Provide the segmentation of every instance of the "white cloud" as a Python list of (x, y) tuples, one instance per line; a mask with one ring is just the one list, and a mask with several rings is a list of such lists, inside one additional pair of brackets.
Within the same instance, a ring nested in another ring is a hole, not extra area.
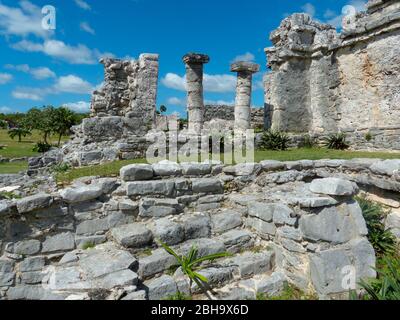
[(306, 13), (310, 15), (312, 17), (314, 17), (316, 13), (316, 11), (315, 6), (310, 3), (305, 3), (307, 4), (303, 5), (301, 9)]
[(16, 88), (12, 93), (12, 96), (16, 99), (23, 100), (42, 101), (46, 92), (41, 90), (42, 89), (26, 88)]
[(41, 80), (50, 78), (54, 78), (57, 76), (56, 75), (53, 71), (46, 67), (31, 68), (30, 66), (26, 64), (20, 65), (15, 65), (7, 64), (5, 67), (8, 69), (15, 70), (26, 73), (30, 74), (36, 79)]
[(9, 7), (5, 5), (0, 2), (0, 34), (7, 35), (14, 35), (24, 37), (31, 35), (31, 34), (40, 37), (45, 38), (52, 34), (52, 31), (46, 30), (42, 27), (42, 20), (43, 16), (41, 12), (41, 8), (37, 6), (26, 0), (19, 1), (19, 7)]
[(6, 73), (0, 73), (0, 85), (9, 83), (13, 78), (14, 77), (10, 74)]
[(16, 99), (26, 100), (41, 101), (48, 95), (56, 95), (62, 93), (87, 94), (89, 94), (93, 91), (94, 87), (88, 82), (75, 75), (70, 75), (61, 77), (56, 80), (55, 84), (49, 87), (41, 88), (19, 87), (12, 92), (12, 96)]
[(184, 98), (171, 97), (167, 99), (167, 104), (177, 106), (184, 106), (184, 108), (187, 104), (187, 100), (188, 99)]
[(1, 106), (0, 109), (0, 113), (5, 113), (3, 114), (12, 113), (12, 109), (6, 106)]
[(74, 75), (67, 75), (69, 76), (60, 77), (57, 81), (54, 87), (58, 92), (74, 93), (81, 94), (87, 94), (92, 92), (94, 88), (93, 87), (90, 83)]
[(78, 113), (86, 113), (90, 111), (90, 103), (85, 101), (78, 101), (80, 102), (67, 103), (63, 104), (65, 107), (69, 109)]
[[(324, 14), (324, 18), (326, 19), (326, 23), (330, 24), (335, 27), (338, 28), (342, 27), (342, 23), (343, 19), (348, 12), (343, 12), (337, 13), (331, 9), (327, 9)], [(366, 3), (368, 3), (364, 0), (353, 0), (349, 2), (348, 2), (347, 6), (351, 6), (354, 7), (355, 11), (358, 12), (365, 11), (366, 9)], [(345, 6), (343, 9), (347, 8)], [(342, 10), (345, 11), (347, 10)]]
[(95, 31), (90, 25), (88, 22), (81, 22), (80, 24), (80, 28), (81, 30), (93, 35), (95, 35)]
[(253, 62), (255, 60), (255, 56), (251, 53), (249, 52), (245, 53), (246, 54), (236, 56), (232, 61), (232, 63), (240, 61), (251, 62)]
[(46, 40), (43, 44), (35, 43), (25, 40), (19, 42), (12, 45), (13, 48), (20, 51), (35, 52), (42, 52), (49, 56), (63, 60), (72, 64), (95, 64), (100, 57), (105, 56), (96, 49), (92, 50), (86, 46), (82, 44), (78, 44), (77, 46), (71, 46), (61, 41), (57, 40)]
[(161, 81), (162, 84), (168, 88), (177, 90), (182, 91), (186, 91), (186, 77), (180, 77), (179, 75), (172, 73), (168, 73)]
[[(237, 80), (235, 76), (231, 75), (212, 75), (204, 74), (204, 90), (207, 92), (221, 93), (228, 92), (234, 92), (236, 89), (236, 84)], [(186, 91), (186, 77), (184, 76), (182, 77), (176, 74), (172, 73), (168, 73), (161, 81), (163, 85), (169, 88), (181, 91)]]
[(89, 10), (87, 11), (91, 10), (91, 7), (86, 1), (82, 0), (75, 0), (76, 5), (85, 10)]
[(235, 105), (235, 101), (234, 100), (230, 101), (220, 100), (205, 100), (205, 105), (218, 105), (233, 106)]

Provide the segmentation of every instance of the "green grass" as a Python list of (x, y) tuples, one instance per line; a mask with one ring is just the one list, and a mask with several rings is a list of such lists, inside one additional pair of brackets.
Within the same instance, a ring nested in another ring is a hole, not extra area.
[(366, 158), (398, 159), (400, 158), (400, 152), (395, 152), (391, 153), (387, 152), (378, 152), (356, 151), (349, 151), (331, 150), (323, 148), (300, 148), (298, 149), (293, 149), (285, 151), (269, 151), (267, 150), (263, 151), (257, 150), (255, 156), (255, 161), (258, 162), (265, 160), (292, 161), (302, 160), (306, 159), (309, 160), (332, 159), (343, 159)]
[(78, 168), (74, 168), (64, 173), (56, 174), (57, 182), (61, 184), (68, 184), (74, 180), (83, 177), (90, 176), (94, 176), (109, 177), (118, 176), (121, 168), (130, 164), (139, 163), (146, 163), (146, 159), (139, 159), (136, 160), (117, 161), (105, 164)]
[[(0, 156), (7, 158), (12, 158), (31, 157), (39, 155), (32, 150), (36, 143), (42, 140), (41, 134), (37, 131), (33, 131), (32, 136), (28, 136), (22, 139), (22, 142), (18, 142), (17, 136), (13, 141), (8, 135), (8, 130), (0, 130), (0, 145), (5, 146), (4, 149), (0, 150)], [(48, 141), (53, 144), (57, 144), (59, 138), (53, 135)], [(70, 137), (63, 137), (61, 141), (67, 141)]]
[(289, 301), (310, 300), (318, 300), (318, 297), (313, 293), (306, 293), (292, 285), (285, 285), (285, 287), (283, 291), (280, 295), (276, 296), (270, 297), (268, 295), (261, 293), (257, 294), (256, 299), (256, 300), (261, 301)]
[(0, 166), (0, 174), (14, 174), (18, 173), (22, 171), (26, 171), (28, 168), (28, 163), (25, 161), (21, 162), (9, 163), (1, 163)]
[[(300, 160), (338, 159), (371, 158), (394, 159), (400, 158), (400, 153), (370, 152), (339, 151), (315, 148), (316, 149), (294, 149), (286, 151), (256, 151), (255, 157), (255, 161), (258, 162), (265, 160), (293, 161)], [(121, 168), (127, 165), (135, 163), (146, 163), (146, 159), (137, 159), (139, 160), (117, 161), (106, 164), (79, 168), (74, 168), (64, 173), (57, 174), (57, 182), (63, 184), (68, 184), (78, 178), (89, 176), (96, 176), (107, 177), (118, 176)]]

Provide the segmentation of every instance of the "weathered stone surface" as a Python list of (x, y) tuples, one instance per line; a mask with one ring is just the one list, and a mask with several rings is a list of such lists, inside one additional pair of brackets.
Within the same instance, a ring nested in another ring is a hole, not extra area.
[(127, 166), (126, 166), (120, 169), (120, 176), (123, 181), (139, 181), (152, 179), (154, 175), (153, 168), (151, 165), (147, 164), (135, 164)]
[(299, 228), (297, 229), (293, 227), (285, 226), (280, 228), (277, 231), (277, 236), (293, 240), (297, 241), (301, 241), (303, 237), (303, 235)]
[(239, 274), (241, 278), (257, 275), (265, 273), (269, 271), (273, 268), (273, 259), (274, 255), (272, 251), (265, 252), (259, 253), (254, 253), (248, 252), (238, 256), (232, 259), (232, 265), (237, 265), (239, 269)]
[(165, 299), (169, 296), (175, 295), (177, 292), (177, 288), (176, 284), (174, 280), (171, 276), (167, 276), (165, 275), (158, 278), (144, 283), (144, 286), (147, 287), (149, 300), (161, 300)]
[(80, 236), (85, 235), (93, 235), (97, 233), (103, 233), (108, 230), (115, 227), (133, 222), (132, 218), (120, 212), (116, 212), (107, 216), (106, 218), (84, 221), (77, 226), (76, 230), (76, 234)]
[(165, 219), (160, 219), (155, 221), (153, 231), (155, 238), (160, 240), (168, 245), (175, 245), (181, 243), (185, 238), (185, 229), (181, 224), (174, 222), (167, 218), (163, 218)]
[(262, 293), (267, 295), (270, 297), (278, 296), (284, 289), (287, 282), (286, 278), (284, 274), (280, 272), (275, 272), (270, 276), (268, 276), (261, 280), (256, 283), (257, 291), (257, 293)]
[(158, 181), (136, 182), (131, 182), (127, 183), (127, 196), (138, 196), (155, 195), (159, 195), (170, 196), (174, 193), (175, 183), (172, 181), (168, 181)]
[(211, 174), (212, 166), (211, 164), (205, 163), (182, 163), (181, 166), (183, 175), (188, 176), (201, 176)]
[(235, 233), (227, 234), (224, 238), (212, 239), (208, 238), (189, 240), (184, 243), (177, 249), (181, 254), (185, 255), (189, 254), (190, 250), (195, 246), (198, 250), (198, 256), (203, 257), (209, 255), (220, 253), (226, 251), (225, 245), (223, 241), (231, 245), (235, 244), (241, 240), (245, 237), (244, 233), (239, 234)]
[(136, 224), (131, 224), (112, 229), (111, 232), (112, 237), (121, 245), (125, 247), (132, 248), (140, 248), (150, 244), (153, 238), (151, 231), (143, 224), (135, 223)]
[(261, 170), (261, 165), (257, 163), (244, 163), (229, 167), (225, 167), (223, 170), (224, 173), (235, 176), (239, 177), (242, 176), (251, 176), (251, 175), (259, 173)]
[(22, 241), (12, 244), (7, 245), (6, 250), (7, 251), (15, 254), (22, 255), (33, 255), (39, 253), (41, 249), (41, 242), (38, 240), (25, 240), (27, 241)]
[(241, 250), (251, 247), (253, 243), (252, 235), (250, 232), (243, 230), (232, 230), (218, 237), (218, 240), (222, 241), (228, 250), (228, 252), (235, 253), (239, 252)]
[(391, 176), (393, 175), (395, 171), (400, 170), (400, 160), (384, 160), (386, 161), (382, 161), (374, 163), (370, 168), (371, 171), (376, 174), (383, 175)]
[(230, 210), (226, 210), (221, 213), (213, 215), (211, 215), (212, 227), (213, 232), (218, 233), (222, 233), (238, 227), (242, 225), (242, 216), (240, 213)]
[(172, 266), (176, 265), (177, 262), (175, 258), (169, 254), (163, 249), (159, 249), (154, 251), (151, 255), (139, 259), (139, 265), (138, 274), (142, 279), (146, 279), (157, 274), (162, 272), (166, 270)]
[(15, 280), (15, 275), (17, 275), (13, 272), (6, 273), (0, 272), (0, 287), (8, 287), (13, 285)]
[(137, 301), (146, 300), (146, 296), (147, 296), (145, 291), (143, 289), (142, 291), (138, 291), (136, 292), (130, 293), (123, 298), (122, 299), (122, 300), (127, 301)]
[(310, 186), (310, 190), (315, 193), (321, 194), (325, 194), (335, 196), (351, 196), (357, 193), (358, 189), (356, 185), (352, 182), (341, 179), (335, 178), (327, 178), (323, 179), (317, 179), (312, 182)]
[(71, 233), (61, 233), (63, 234), (54, 235), (56, 236), (47, 237), (43, 244), (42, 252), (45, 253), (50, 253), (54, 252), (63, 251), (73, 250), (75, 247), (75, 239), (73, 234)]
[(53, 197), (47, 194), (39, 194), (21, 199), (16, 202), (18, 212), (22, 214), (27, 213), (32, 211), (49, 207), (52, 203), (53, 201)]
[(211, 233), (211, 223), (210, 219), (207, 215), (199, 214), (189, 215), (184, 217), (182, 221), (184, 226), (185, 236), (186, 240), (202, 238), (206, 238), (210, 237)]
[(168, 161), (162, 161), (152, 166), (156, 177), (157, 176), (163, 176), (161, 177), (170, 176), (179, 176), (182, 174), (182, 170), (181, 166), (177, 163), (172, 162)]
[(265, 161), (261, 161), (260, 164), (262, 166), (263, 170), (267, 172), (272, 171), (285, 170), (286, 168), (285, 164), (283, 162), (271, 160), (267, 160)]
[(33, 285), (36, 284), (40, 284), (42, 281), (45, 275), (43, 272), (39, 271), (34, 271), (36, 272), (25, 272), (20, 274), (19, 277), (22, 283), (27, 284)]
[[(213, 287), (220, 287), (224, 285), (233, 279), (233, 268), (231, 267), (211, 267), (209, 268), (203, 269), (198, 272), (198, 273), (202, 275), (208, 279), (208, 283)], [(201, 292), (200, 288), (198, 288), (197, 284), (194, 283), (192, 286), (192, 291), (197, 292)]]
[(349, 283), (344, 278), (353, 270), (348, 268), (354, 268), (355, 285), (362, 279), (375, 278), (377, 273), (374, 270), (376, 261), (374, 249), (366, 239), (356, 239), (343, 246), (317, 253), (311, 256), (310, 260), (311, 278), (317, 291), (320, 296), (327, 296), (330, 294), (344, 293), (348, 292), (350, 288), (343, 286)]
[(223, 187), (221, 182), (218, 179), (204, 178), (202, 179), (193, 179), (192, 182), (192, 189), (194, 193), (222, 193), (223, 191)]
[(140, 217), (150, 218), (152, 217), (156, 218), (160, 218), (168, 216), (177, 214), (181, 212), (181, 207), (176, 199), (157, 199), (145, 198), (140, 202), (139, 213)]
[(8, 273), (12, 272), (14, 268), (15, 262), (11, 260), (3, 258), (0, 258), (0, 273)]
[(366, 236), (368, 232), (365, 221), (362, 215), (361, 209), (359, 205), (356, 201), (351, 201), (336, 207), (330, 207), (322, 209), (318, 214), (302, 216), (300, 220), (300, 227), (305, 238), (315, 241), (319, 241), (321, 240), (336, 243), (344, 243), (359, 237)]
[(88, 290), (105, 289), (111, 289), (115, 287), (124, 286), (137, 285), (138, 277), (131, 269), (137, 262), (135, 258), (129, 253), (118, 249), (112, 245), (106, 244), (96, 247), (95, 249), (75, 252), (78, 258), (74, 263), (67, 266), (61, 265), (53, 269), (50, 273), (43, 281), (47, 283), (47, 287), (52, 290), (61, 291)]
[(87, 186), (83, 186), (68, 188), (60, 191), (60, 195), (63, 199), (65, 201), (69, 203), (76, 203), (83, 202), (95, 199), (101, 196), (103, 193), (101, 186), (97, 185), (89, 185)]
[(252, 228), (257, 231), (259, 235), (263, 238), (269, 239), (269, 236), (275, 236), (276, 232), (276, 228), (275, 224), (271, 222), (271, 223), (263, 221), (263, 220), (255, 218), (251, 218), (249, 217), (246, 221), (246, 225), (251, 228)]
[[(248, 205), (248, 210), (249, 216), (257, 218), (266, 222), (272, 222), (273, 218), (273, 214), (274, 212), (271, 208), (267, 203), (259, 202), (255, 202), (251, 201)], [(270, 208), (271, 210), (267, 209)]]
[(43, 269), (45, 265), (45, 258), (43, 257), (31, 257), (33, 258), (28, 258), (19, 264), (19, 271), (22, 272), (26, 272), (39, 271)]

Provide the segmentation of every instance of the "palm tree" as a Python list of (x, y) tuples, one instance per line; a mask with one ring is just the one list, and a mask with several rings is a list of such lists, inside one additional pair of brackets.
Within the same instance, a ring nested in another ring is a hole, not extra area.
[(212, 300), (213, 298), (208, 292), (209, 285), (206, 277), (198, 273), (200, 265), (204, 262), (212, 262), (220, 258), (231, 256), (231, 254), (226, 252), (224, 253), (219, 253), (198, 258), (198, 249), (193, 246), (187, 256), (180, 256), (172, 249), (166, 244), (160, 241), (160, 243), (167, 253), (175, 257), (184, 274), (189, 278), (189, 286), (190, 294), (192, 294), (191, 290), (193, 282), (201, 289), (208, 299)]
[(25, 137), (32, 134), (29, 130), (22, 128), (14, 128), (8, 131), (8, 133), (9, 137), (14, 140), (15, 137), (18, 137), (18, 142), (21, 143), (22, 141), (22, 137)]

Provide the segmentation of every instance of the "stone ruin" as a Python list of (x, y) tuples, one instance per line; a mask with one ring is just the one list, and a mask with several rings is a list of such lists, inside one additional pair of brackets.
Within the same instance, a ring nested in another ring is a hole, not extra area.
[[(346, 133), (354, 148), (365, 149), (400, 149), (400, 89), (399, 85), (400, 75), (400, 2), (395, 0), (374, 0), (367, 3), (367, 11), (345, 18), (342, 32), (338, 34), (332, 26), (313, 21), (308, 14), (295, 14), (283, 20), (279, 28), (271, 33), (270, 38), (274, 46), (265, 50), (268, 58), (268, 65), (271, 70), (265, 77), (265, 91), (266, 109), (274, 129), (296, 133), (310, 133), (316, 136), (322, 136), (340, 131)], [(371, 140), (365, 138), (368, 133), (372, 136)]]
[[(345, 132), (353, 149), (381, 149), (400, 150), (400, 90), (398, 85), (400, 76), (400, 2), (391, 0), (368, 1), (367, 11), (346, 17), (343, 22), (343, 30), (340, 34), (331, 26), (314, 21), (306, 14), (295, 14), (283, 20), (279, 28), (270, 34), (274, 47), (266, 49), (270, 72), (265, 75), (265, 109), (251, 109), (252, 74), (259, 71), (260, 67), (254, 63), (242, 62), (234, 63), (230, 70), (238, 74), (235, 107), (205, 106), (203, 94), (203, 67), (211, 60), (206, 54), (190, 53), (183, 57), (186, 73), (188, 97), (187, 107), (188, 115), (188, 129), (178, 133), (180, 143), (187, 141), (187, 137), (217, 129), (222, 132), (233, 129), (238, 132), (251, 128), (270, 128), (291, 133), (294, 145), (301, 142), (306, 133), (320, 140), (331, 133)], [(82, 124), (74, 128), (74, 138), (62, 148), (61, 153), (48, 155), (43, 159), (32, 159), (30, 167), (32, 172), (55, 161), (64, 161), (76, 166), (89, 165), (107, 161), (143, 158), (150, 144), (159, 138), (159, 133), (169, 130), (178, 130), (175, 119), (157, 115), (156, 108), (158, 77), (158, 54), (142, 54), (137, 61), (126, 61), (114, 59), (104, 59), (100, 62), (105, 66), (105, 80), (102, 88), (93, 94), (90, 118), (84, 120)]]

